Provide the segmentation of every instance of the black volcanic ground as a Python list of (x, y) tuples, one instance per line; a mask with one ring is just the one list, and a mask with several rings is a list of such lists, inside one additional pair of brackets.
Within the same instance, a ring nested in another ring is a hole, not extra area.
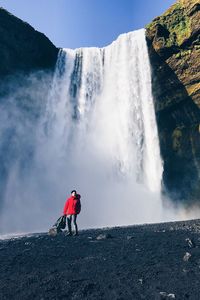
[[(187, 299), (200, 300), (200, 220), (193, 221), (148, 225), (117, 228), (81, 231), (79, 237), (68, 237), (63, 234), (53, 237), (44, 234), (40, 234), (29, 237), (0, 241), (0, 299), (41, 299), (110, 299), (114, 300), (131, 299), (135, 300), (140, 299)], [(100, 234), (109, 235), (104, 239), (96, 239)], [(182, 259), (187, 252), (191, 254), (188, 260)]]

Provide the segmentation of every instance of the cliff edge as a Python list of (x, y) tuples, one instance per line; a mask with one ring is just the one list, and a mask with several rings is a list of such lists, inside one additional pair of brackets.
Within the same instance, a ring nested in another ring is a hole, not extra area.
[(21, 20), (8, 12), (4, 9), (0, 7), (0, 56), (1, 60), (0, 69), (0, 76), (8, 75), (20, 70), (25, 71), (31, 71), (41, 69), (49, 69), (54, 67), (57, 59), (58, 50), (47, 37), (43, 34), (37, 31), (27, 23)]

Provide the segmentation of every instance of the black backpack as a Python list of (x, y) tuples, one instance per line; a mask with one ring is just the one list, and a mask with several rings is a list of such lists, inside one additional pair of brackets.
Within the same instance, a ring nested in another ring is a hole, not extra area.
[(59, 232), (61, 231), (61, 229), (65, 229), (66, 225), (66, 216), (64, 215), (60, 217), (53, 226), (54, 227), (56, 227), (58, 233)]

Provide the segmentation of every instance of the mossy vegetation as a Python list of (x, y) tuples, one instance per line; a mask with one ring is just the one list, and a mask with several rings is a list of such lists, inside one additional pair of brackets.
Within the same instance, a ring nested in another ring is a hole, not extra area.
[(183, 7), (182, 3), (179, 1), (178, 1), (170, 7), (162, 16), (165, 17), (163, 16), (168, 16), (172, 14), (176, 11), (180, 11)]
[(179, 53), (175, 54), (175, 58), (179, 58), (177, 59), (181, 58), (185, 58), (184, 57), (186, 58), (190, 56), (192, 52), (192, 50), (190, 49), (186, 49), (188, 50), (181, 50)]
[(155, 19), (151, 23), (146, 26), (146, 28), (152, 31), (155, 31), (158, 24), (162, 25), (169, 32), (169, 36), (166, 40), (165, 46), (170, 47), (174, 45), (176, 46), (180, 46), (191, 34), (191, 23), (190, 19), (186, 13), (185, 14), (185, 9), (184, 5), (180, 2), (178, 2), (173, 5), (161, 16)]
[(149, 54), (152, 67), (152, 88), (155, 99), (156, 114), (158, 123), (160, 145), (161, 153), (164, 163), (164, 171), (163, 182), (172, 199), (184, 201), (195, 201), (200, 199), (200, 95), (199, 66), (200, 45), (199, 34), (199, 22), (200, 4), (199, 0), (179, 0), (161, 16), (156, 18), (147, 26), (146, 34), (149, 50)]
[(189, 38), (189, 37), (191, 34), (191, 27), (190, 20), (188, 16), (178, 16), (177, 14), (177, 18), (174, 18), (174, 22), (171, 22), (170, 26), (168, 26), (168, 30), (170, 31), (170, 36), (167, 42), (167, 46), (170, 46), (176, 43), (179, 46), (183, 43), (185, 39)]

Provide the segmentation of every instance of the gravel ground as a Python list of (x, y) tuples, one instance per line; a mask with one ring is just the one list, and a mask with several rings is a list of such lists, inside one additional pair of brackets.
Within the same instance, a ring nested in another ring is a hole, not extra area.
[(67, 236), (63, 233), (53, 237), (43, 234), (36, 234), (32, 236), (0, 241), (0, 299), (30, 299), (38, 299), (42, 300), (49, 299), (100, 299), (125, 300), (130, 299), (134, 300), (141, 299), (183, 299), (200, 300), (200, 220), (192, 220), (192, 221), (165, 223), (149, 225), (133, 226), (81, 231), (79, 236)]

